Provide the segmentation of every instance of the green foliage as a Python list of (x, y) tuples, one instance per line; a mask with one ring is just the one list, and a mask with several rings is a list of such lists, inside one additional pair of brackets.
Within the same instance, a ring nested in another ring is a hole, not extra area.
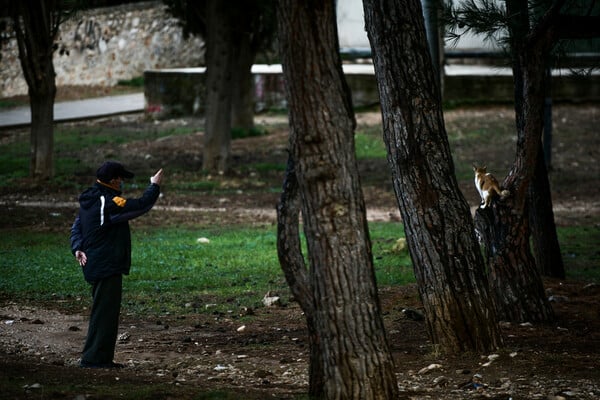
[(506, 29), (509, 21), (504, 4), (505, 3), (492, 0), (465, 0), (455, 7), (454, 2), (446, 1), (444, 7), (444, 19), (447, 29), (446, 36), (453, 41), (457, 41), (460, 37), (466, 33), (471, 33), (475, 35), (484, 35), (485, 39), (496, 43), (505, 41)]

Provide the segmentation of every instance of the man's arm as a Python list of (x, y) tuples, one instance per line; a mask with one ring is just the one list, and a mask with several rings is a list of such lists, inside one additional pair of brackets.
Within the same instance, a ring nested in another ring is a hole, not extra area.
[(71, 246), (71, 250), (74, 255), (76, 251), (81, 249), (83, 238), (81, 228), (81, 223), (79, 214), (78, 214), (71, 228), (70, 240)]
[(117, 223), (127, 221), (133, 219), (142, 215), (149, 211), (154, 205), (160, 193), (160, 184), (162, 181), (163, 170), (161, 168), (157, 173), (150, 178), (150, 184), (144, 193), (140, 198), (132, 199), (125, 199), (118, 197), (113, 198), (113, 202), (116, 207), (111, 207), (111, 223)]
[(82, 268), (87, 262), (87, 257), (85, 253), (81, 249), (83, 238), (81, 230), (81, 224), (80, 217), (78, 214), (72, 226), (71, 231), (70, 239), (71, 243), (71, 249), (73, 254), (76, 258)]

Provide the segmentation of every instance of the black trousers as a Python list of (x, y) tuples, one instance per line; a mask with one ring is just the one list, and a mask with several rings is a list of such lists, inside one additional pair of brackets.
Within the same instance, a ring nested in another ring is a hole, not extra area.
[(92, 289), (93, 303), (89, 323), (88, 331), (81, 361), (82, 363), (99, 364), (105, 364), (113, 362), (117, 337), (122, 294), (122, 275), (118, 274), (101, 280), (94, 283)]

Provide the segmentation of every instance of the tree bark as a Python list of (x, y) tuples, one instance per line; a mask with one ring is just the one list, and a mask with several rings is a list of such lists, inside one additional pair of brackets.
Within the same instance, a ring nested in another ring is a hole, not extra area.
[(308, 250), (310, 291), (314, 300), (313, 307), (315, 338), (310, 345), (319, 344), (321, 366), (316, 372), (324, 374), (320, 380), (311, 378), (310, 383), (322, 381), (322, 388), (310, 388), (311, 393), (320, 392), (325, 399), (393, 399), (398, 395), (392, 360), (385, 335), (375, 281), (370, 241), (366, 218), (366, 211), (359, 180), (354, 144), (355, 123), (348, 88), (342, 72), (337, 33), (334, 2), (284, 0), (278, 3), (279, 35), (290, 121), (290, 148), (302, 206), (302, 213)]
[(423, 302), (429, 333), (433, 342), (449, 352), (460, 352), (468, 350), (485, 352), (497, 348), (501, 340), (484, 270), (483, 259), (476, 241), (469, 206), (458, 188), (443, 119), (440, 90), (436, 83), (433, 67), (427, 45), (420, 1), (364, 0), (366, 26), (374, 57), (375, 72), (379, 89), (383, 120), (384, 134), (394, 187), (405, 226), (405, 230), (421, 298)]
[(54, 105), (56, 90), (52, 60), (48, 60), (49, 64), (46, 74), (51, 74), (52, 78), (34, 88), (29, 88), (30, 105), (31, 113), (30, 160), (30, 175), (35, 178), (46, 179), (50, 178), (54, 176), (54, 159), (53, 154), (54, 134), (53, 130), (54, 124)]
[(309, 363), (309, 396), (314, 399), (323, 397), (324, 381), (323, 361), (315, 319), (315, 303), (310, 279), (301, 248), (300, 229), (300, 195), (293, 158), (289, 157), (280, 201), (277, 206), (278, 234), (277, 246), (279, 261), (294, 298), (298, 301), (305, 315), (308, 331), (310, 356)]
[(235, 52), (237, 48), (234, 43), (233, 26), (234, 21), (229, 10), (231, 4), (218, 0), (208, 0), (206, 4), (207, 26), (207, 44), (206, 59), (207, 63), (206, 78), (206, 101), (205, 134), (203, 154), (203, 170), (212, 173), (225, 173), (228, 167), (230, 155), (231, 129), (231, 109), (233, 92), (234, 74), (233, 70), (237, 56)]
[(565, 275), (563, 260), (557, 235), (552, 204), (552, 199), (545, 160), (541, 149), (538, 155), (534, 174), (534, 178), (530, 185), (528, 194), (529, 208), (529, 215), (531, 227), (533, 252), (536, 265), (542, 275), (555, 278), (564, 279)]
[(501, 202), (493, 199), (491, 206), (476, 211), (475, 224), (479, 235), (485, 245), (487, 259), (490, 271), (489, 277), (499, 320), (522, 322), (546, 322), (552, 320), (553, 316), (552, 311), (546, 299), (541, 277), (532, 257), (529, 247), (529, 237), (527, 215), (513, 215), (510, 202)]
[(235, 89), (235, 94), (232, 99), (232, 120), (231, 124), (233, 129), (238, 129), (247, 132), (251, 131), (254, 127), (254, 87), (253, 76), (251, 70), (255, 56), (252, 50), (248, 32), (241, 32), (240, 39), (238, 57), (236, 61), (235, 72), (234, 77), (236, 81)]
[(30, 175), (35, 178), (44, 179), (51, 178), (54, 174), (53, 147), (53, 130), (54, 118), (53, 109), (56, 92), (55, 73), (53, 62), (54, 43), (62, 17), (60, 8), (55, 1), (40, 1), (33, 4), (25, 2), (14, 2), (10, 4), (9, 9), (17, 40), (20, 61), (24, 76), (28, 86), (31, 114), (30, 157)]

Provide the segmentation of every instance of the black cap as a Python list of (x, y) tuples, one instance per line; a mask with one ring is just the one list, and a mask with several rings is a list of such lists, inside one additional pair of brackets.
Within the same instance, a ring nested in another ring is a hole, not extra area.
[(99, 167), (96, 173), (97, 178), (101, 181), (107, 183), (111, 181), (112, 179), (121, 177), (122, 178), (133, 178), (134, 174), (126, 169), (123, 165), (117, 162), (111, 161), (107, 161)]

